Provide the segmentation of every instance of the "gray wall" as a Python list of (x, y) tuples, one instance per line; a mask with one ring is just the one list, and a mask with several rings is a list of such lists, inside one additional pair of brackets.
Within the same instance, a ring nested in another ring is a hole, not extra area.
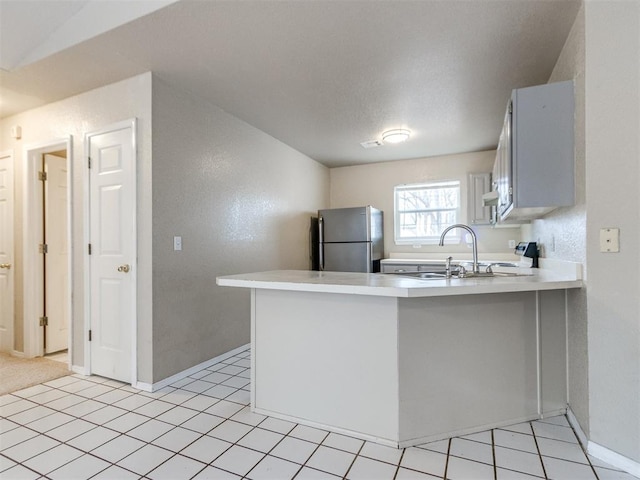
[[(153, 93), (153, 382), (158, 381), (250, 341), (250, 309), (249, 292), (244, 289), (217, 287), (214, 279), (219, 275), (276, 269), (308, 269), (308, 232), (310, 215), (329, 204), (329, 169), (216, 107), (175, 89), (154, 77)], [(173, 252), (173, 235), (183, 236), (183, 252)]]
[[(569, 398), (571, 407), (590, 441), (638, 462), (640, 458), (640, 267), (640, 211), (637, 192), (640, 185), (640, 33), (640, 2), (586, 0), (549, 81), (575, 79), (576, 94), (576, 206), (559, 210), (532, 224), (531, 239), (542, 241), (544, 256), (581, 262), (585, 267), (586, 287), (569, 295)], [(608, 227), (621, 228), (621, 253), (601, 253), (599, 247), (599, 230)]]
[[(73, 366), (84, 367), (83, 247), (84, 209), (83, 201), (85, 153), (84, 134), (105, 127), (112, 123), (136, 117), (138, 121), (138, 339), (138, 382), (154, 383), (249, 341), (249, 294), (241, 289), (217, 287), (214, 280), (217, 275), (283, 268), (308, 268), (308, 228), (310, 215), (329, 204), (329, 172), (327, 168), (214, 106), (174, 89), (148, 73), (2, 120), (0, 124), (0, 151), (13, 150), (15, 169), (15, 195), (16, 332), (18, 348), (22, 343), (22, 235), (24, 221), (22, 217), (23, 151), (24, 147), (73, 136), (73, 241), (76, 246), (73, 259)], [(12, 125), (22, 125), (23, 139), (14, 141), (9, 134)], [(173, 235), (183, 236), (183, 252), (172, 251)]]
[[(587, 251), (588, 280), (589, 394), (590, 440), (640, 463), (640, 206), (638, 192), (640, 185), (640, 2), (587, 0), (585, 4), (586, 59), (585, 63)], [(599, 248), (599, 230), (608, 227), (619, 227), (621, 235), (620, 253), (600, 253)]]
[[(584, 274), (587, 275), (586, 229), (585, 128), (585, 50), (584, 5), (580, 10), (551, 76), (549, 82), (573, 80), (575, 92), (575, 206), (557, 209), (543, 219), (532, 222), (530, 235), (525, 239), (540, 242), (543, 256), (581, 263), (584, 267)], [(569, 404), (585, 434), (589, 434), (589, 414), (587, 330), (587, 291), (585, 287), (579, 290), (570, 290), (568, 294), (569, 309), (568, 314)]]

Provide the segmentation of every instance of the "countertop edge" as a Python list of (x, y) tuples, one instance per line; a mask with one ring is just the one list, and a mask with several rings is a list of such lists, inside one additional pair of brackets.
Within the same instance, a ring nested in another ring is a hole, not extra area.
[(424, 280), (396, 277), (384, 274), (364, 274), (337, 272), (315, 272), (315, 275), (307, 271), (291, 270), (263, 272), (216, 277), (216, 282), (218, 286), (262, 289), (379, 296), (403, 298), (516, 292), (581, 288), (583, 284), (582, 279), (566, 275), (559, 275), (547, 272), (531, 277), (505, 277), (470, 279), (448, 279)]

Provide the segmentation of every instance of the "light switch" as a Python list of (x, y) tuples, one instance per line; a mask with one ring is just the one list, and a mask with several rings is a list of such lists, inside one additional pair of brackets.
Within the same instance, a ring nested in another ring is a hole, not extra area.
[(174, 251), (181, 251), (182, 249), (182, 237), (180, 236), (174, 236), (173, 239)]
[(10, 131), (11, 137), (15, 139), (21, 139), (22, 135), (22, 131), (21, 126), (18, 125), (10, 127)]
[(614, 253), (619, 252), (619, 228), (602, 228), (600, 231), (600, 251), (606, 253)]

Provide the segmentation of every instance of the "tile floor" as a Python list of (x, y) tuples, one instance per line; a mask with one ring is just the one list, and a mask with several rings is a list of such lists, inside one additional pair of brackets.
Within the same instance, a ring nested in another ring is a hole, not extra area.
[(142, 392), (121, 383), (98, 377), (69, 376), (0, 397), (0, 475), (1, 479), (167, 479), (327, 479), (344, 478), (356, 480), (395, 479), (484, 479), (631, 480), (635, 478), (584, 454), (565, 417), (561, 416), (399, 450), (317, 429), (251, 413), (249, 409), (250, 351), (246, 350), (154, 393)]

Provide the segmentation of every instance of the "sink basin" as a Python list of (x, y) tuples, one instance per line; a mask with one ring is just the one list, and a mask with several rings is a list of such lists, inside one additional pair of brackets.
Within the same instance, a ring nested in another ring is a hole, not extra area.
[(526, 273), (506, 272), (493, 272), (493, 276), (496, 277), (514, 277), (527, 276), (531, 276), (534, 275), (530, 273)]
[(414, 277), (414, 278), (431, 279), (438, 279), (446, 278), (446, 273), (444, 272), (416, 272), (418, 273), (409, 274), (407, 275)]
[[(510, 277), (533, 276), (529, 273), (505, 272), (494, 272), (490, 273), (482, 272), (475, 274), (467, 273), (467, 275), (463, 277), (458, 277), (455, 270), (450, 278), (455, 279), (462, 279), (460, 280), (471, 278), (475, 279), (482, 278), (505, 277)], [(429, 272), (410, 272), (399, 274), (394, 274), (396, 275), (418, 279), (446, 279), (446, 271), (431, 271)]]
[(445, 279), (447, 274), (443, 271), (430, 271), (428, 272), (414, 272), (398, 273), (392, 274), (398, 276), (419, 279)]

